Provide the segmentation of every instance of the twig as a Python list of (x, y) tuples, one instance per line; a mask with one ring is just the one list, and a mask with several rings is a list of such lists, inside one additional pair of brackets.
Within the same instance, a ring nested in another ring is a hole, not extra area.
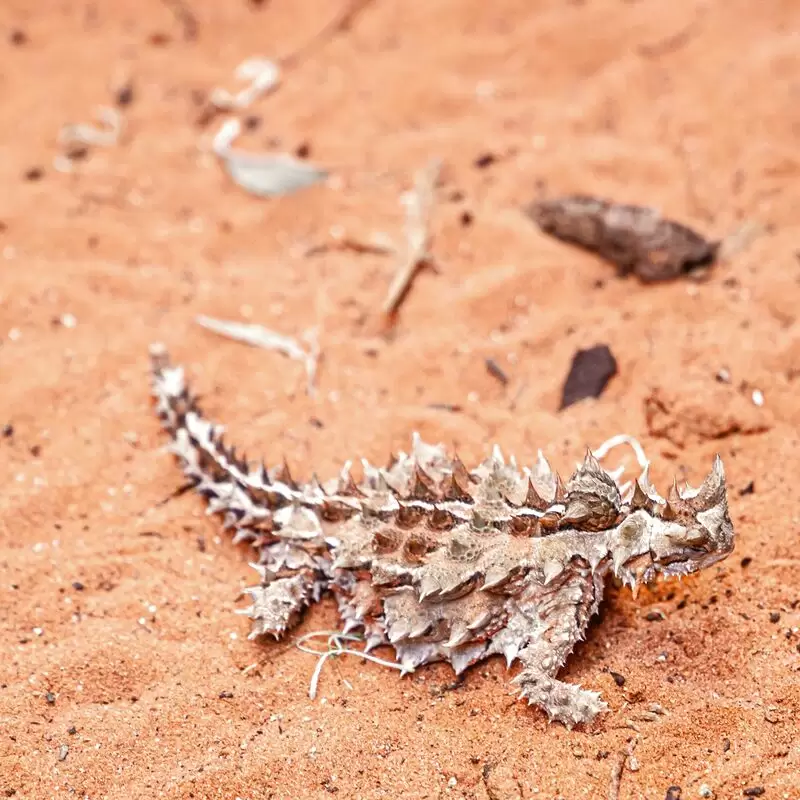
[(308, 349), (302, 347), (300, 343), (295, 339), (276, 332), (259, 325), (224, 321), (201, 315), (196, 318), (196, 322), (205, 328), (218, 334), (250, 345), (280, 352), (294, 360), (301, 361), (305, 367), (307, 378), (307, 393), (313, 396), (315, 389), (315, 382), (320, 353), (317, 328), (312, 328), (303, 335)]
[(508, 376), (505, 372), (493, 358), (486, 358), (485, 363), (488, 373), (494, 378), (500, 382), (503, 386), (507, 386), (509, 382)]
[(369, 5), (372, 0), (351, 0), (345, 6), (341, 13), (314, 35), (311, 39), (289, 54), (280, 59), (281, 65), (287, 69), (298, 65), (313, 52), (316, 47), (320, 47), (338, 34), (349, 29), (357, 15)]
[(618, 757), (612, 768), (608, 792), (608, 800), (619, 800), (621, 781), (624, 769), (627, 762), (632, 756), (638, 740), (634, 738), (629, 741), (625, 750), (618, 753)]
[(184, 40), (191, 41), (197, 39), (199, 28), (197, 19), (185, 3), (181, 0), (163, 0), (164, 4), (168, 7), (182, 27)]
[(425, 168), (417, 174), (414, 189), (402, 198), (406, 208), (406, 236), (407, 248), (405, 256), (398, 269), (388, 291), (383, 307), (384, 314), (391, 315), (395, 313), (406, 295), (411, 283), (419, 268), (430, 259), (429, 248), (430, 236), (428, 226), (429, 218), (433, 203), (435, 187), (441, 168), (441, 159), (432, 159)]

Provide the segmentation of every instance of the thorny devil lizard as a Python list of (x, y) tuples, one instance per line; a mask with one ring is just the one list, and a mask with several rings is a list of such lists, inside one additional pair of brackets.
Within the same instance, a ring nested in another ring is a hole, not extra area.
[(716, 564), (734, 550), (734, 532), (728, 513), (725, 476), (719, 455), (700, 489), (672, 489), (666, 500), (651, 486), (646, 469), (629, 491), (588, 452), (585, 461), (565, 484), (540, 454), (534, 469), (519, 471), (513, 459), (507, 464), (497, 447), (490, 458), (470, 472), (456, 456), (448, 457), (443, 447), (426, 444), (415, 433), (411, 455), (398, 454), (384, 470), (362, 461), (363, 479), (356, 485), (347, 462), (338, 478), (323, 485), (316, 477), (303, 486), (293, 481), (285, 464), (275, 469), (252, 465), (223, 443), (222, 428), (206, 420), (185, 382), (183, 368), (171, 365), (163, 345), (151, 347), (153, 390), (160, 419), (173, 438), (172, 449), (199, 493), (209, 499), (209, 513), (221, 512), (238, 542), (249, 542), (258, 554), (259, 585), (248, 589), (253, 605), (241, 611), (253, 619), (251, 639), (267, 633), (279, 638), (298, 621), (302, 611), (328, 591), (336, 598), (346, 630), (363, 629), (367, 649), (392, 644), (405, 673), (433, 661), (448, 661), (457, 674), (493, 654), (502, 654), (509, 665), (519, 660), (523, 667), (515, 679), (524, 698), (567, 726), (589, 722), (608, 708), (598, 693), (558, 680), (556, 675), (597, 611), (609, 571), (634, 589), (660, 576), (682, 576)]

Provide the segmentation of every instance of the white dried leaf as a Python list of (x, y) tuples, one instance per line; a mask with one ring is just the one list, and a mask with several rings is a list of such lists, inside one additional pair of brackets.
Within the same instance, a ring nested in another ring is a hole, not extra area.
[(243, 154), (229, 154), (222, 159), (229, 175), (234, 182), (249, 193), (263, 197), (281, 196), (308, 187), (327, 178), (327, 172), (287, 155), (255, 155)]
[(283, 195), (308, 187), (325, 179), (328, 175), (327, 171), (285, 154), (258, 154), (235, 150), (231, 147), (232, 141), (242, 132), (239, 120), (233, 119), (225, 122), (215, 137), (213, 145), (214, 152), (220, 157), (227, 172), (235, 183), (249, 193), (262, 197), (270, 197)]

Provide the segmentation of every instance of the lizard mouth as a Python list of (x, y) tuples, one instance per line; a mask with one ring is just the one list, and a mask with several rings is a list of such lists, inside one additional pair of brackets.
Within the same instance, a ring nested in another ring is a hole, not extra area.
[(653, 554), (653, 563), (656, 570), (664, 576), (682, 576), (703, 569), (723, 559), (725, 554), (717, 552), (710, 552), (704, 548), (687, 547), (671, 553), (667, 556), (658, 558)]

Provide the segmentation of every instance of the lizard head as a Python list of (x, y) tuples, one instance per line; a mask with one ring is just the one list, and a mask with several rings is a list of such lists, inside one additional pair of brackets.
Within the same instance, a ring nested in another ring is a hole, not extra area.
[(666, 501), (660, 498), (650, 485), (646, 473), (637, 482), (628, 505), (629, 512), (618, 526), (612, 530), (610, 545), (614, 572), (623, 582), (635, 587), (639, 583), (647, 583), (660, 575), (665, 577), (686, 575), (706, 568), (726, 558), (734, 549), (734, 530), (728, 513), (727, 494), (724, 470), (721, 459), (717, 455), (712, 470), (698, 490), (687, 488), (680, 492), (675, 483)]

